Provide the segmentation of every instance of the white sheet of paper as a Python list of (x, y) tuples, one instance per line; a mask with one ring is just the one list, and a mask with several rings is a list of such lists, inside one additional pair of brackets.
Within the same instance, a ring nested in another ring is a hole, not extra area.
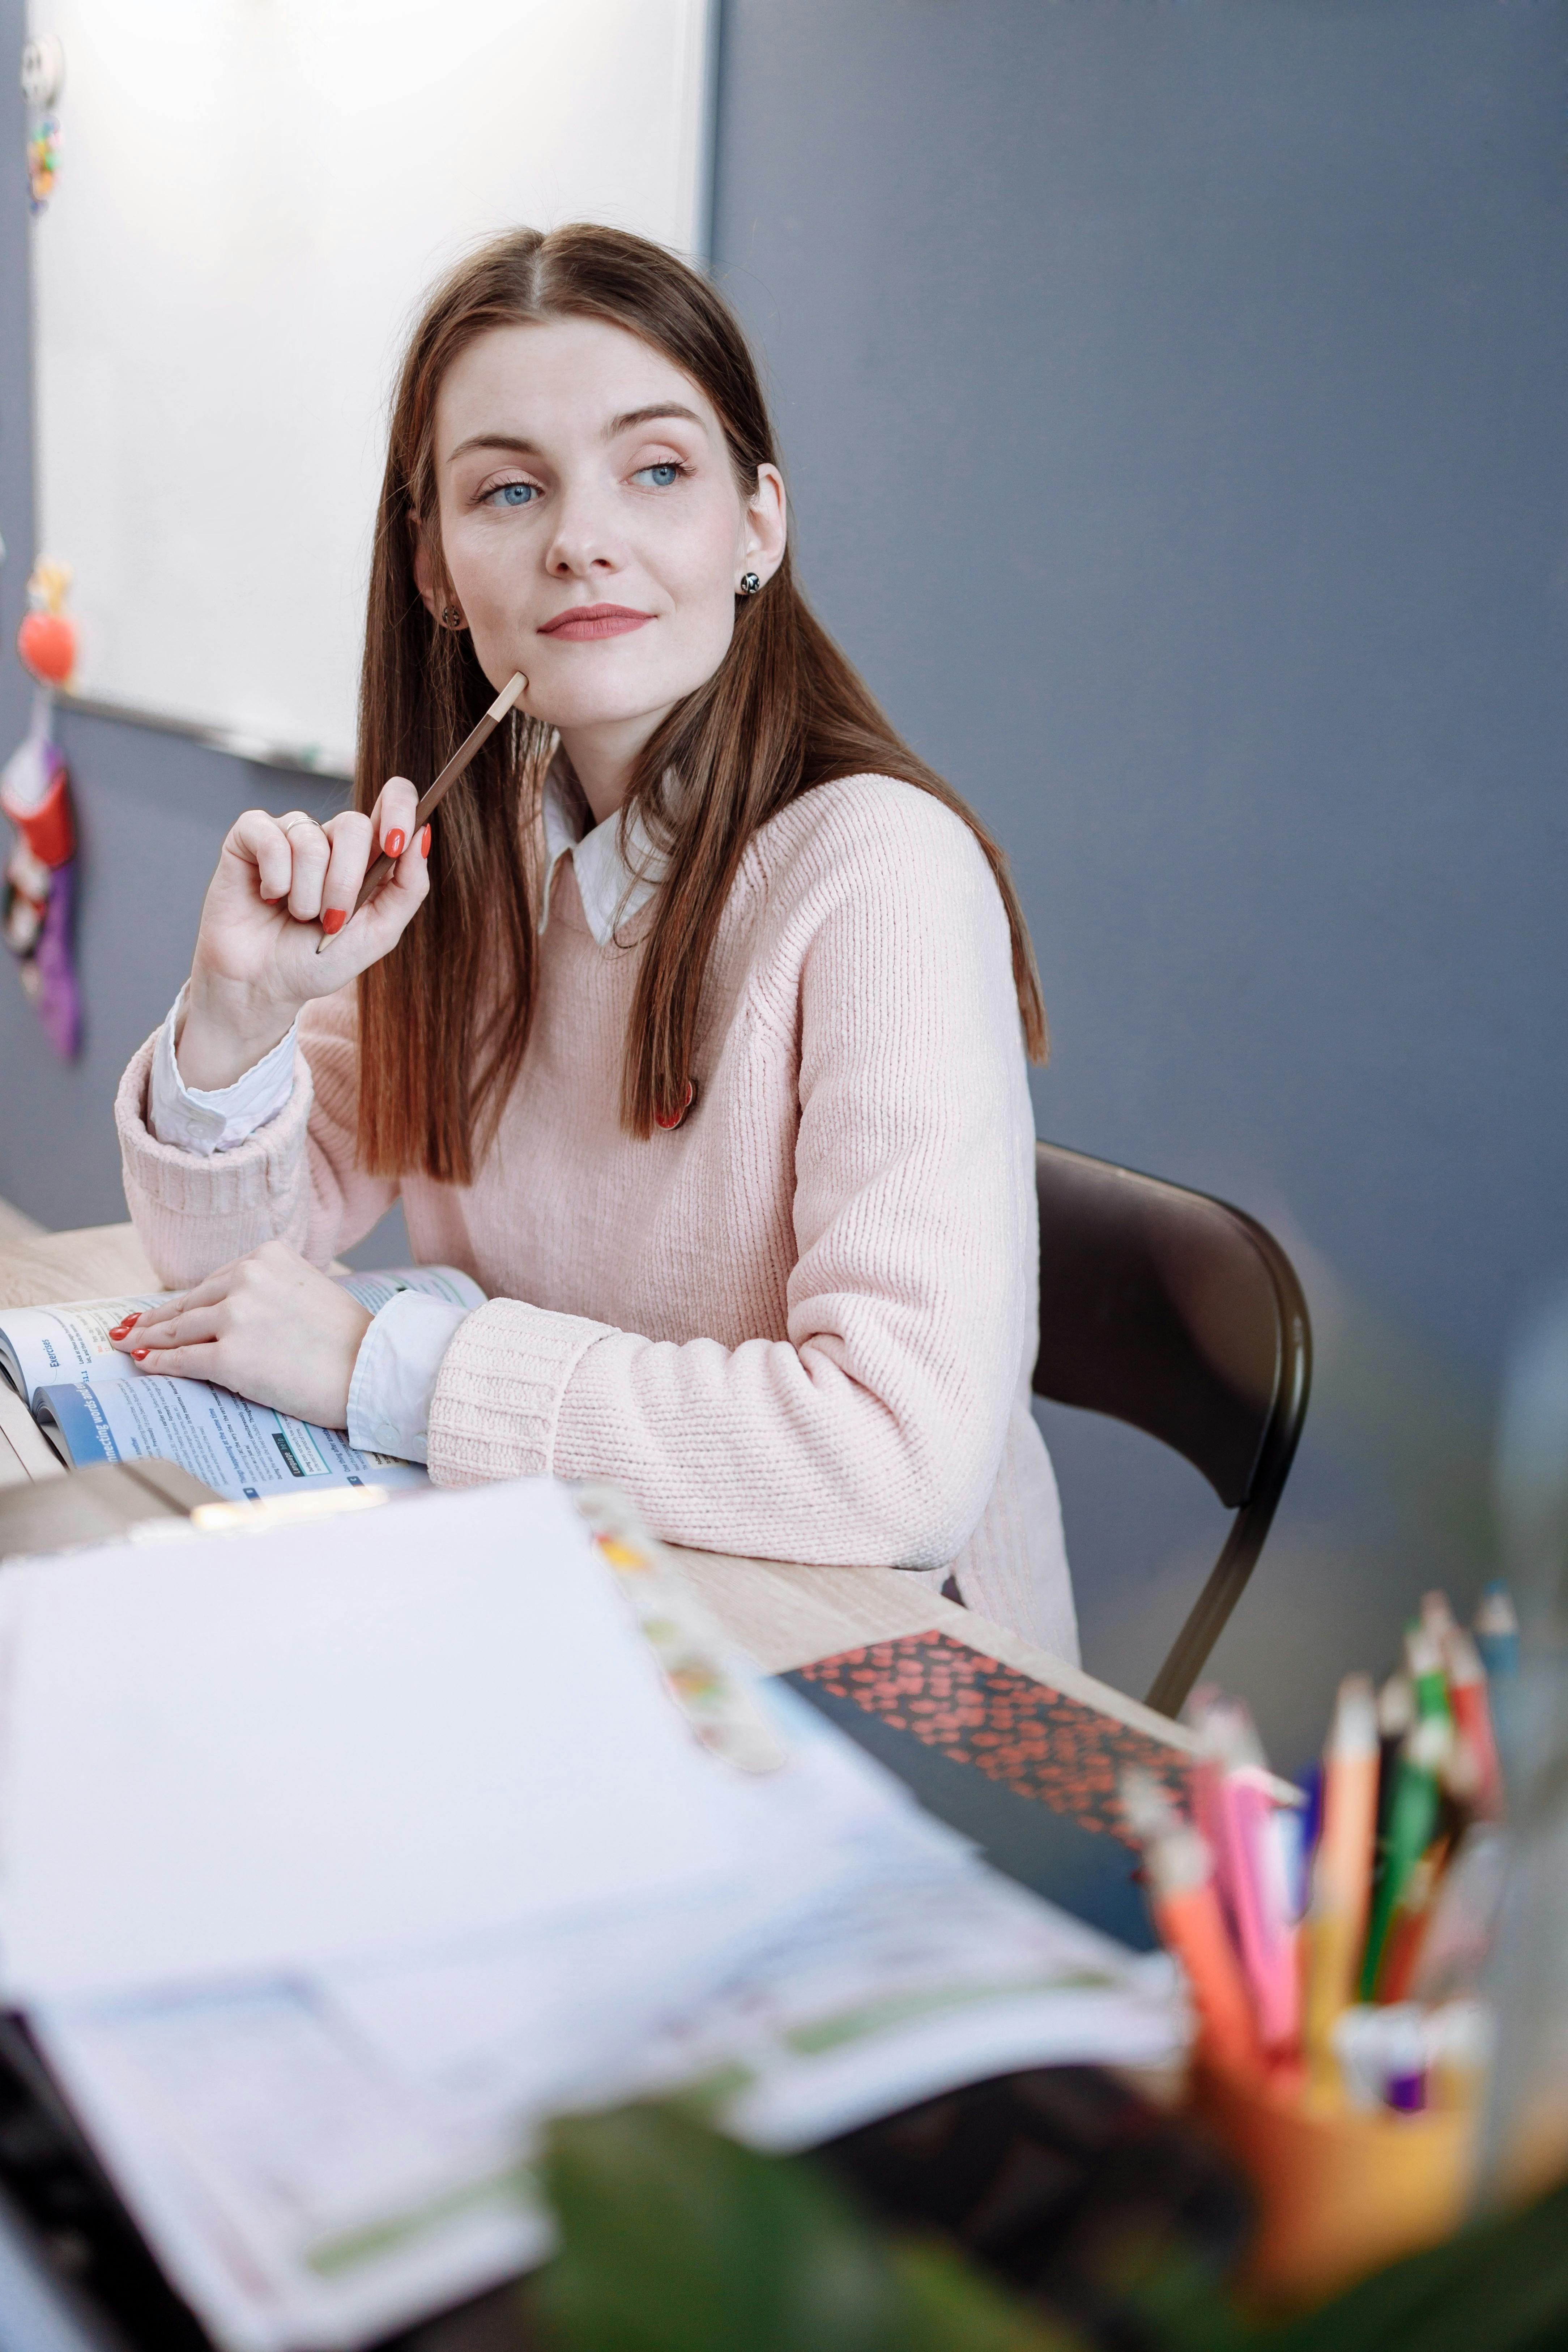
[(358, 2345), (527, 2268), (549, 2252), (552, 2229), (524, 2167), (521, 2130), (509, 2111), (486, 2125), (459, 2123), (399, 2077), (309, 1981), (291, 1980), (64, 2019), (39, 2013), (34, 2025), (52, 2070), (166, 2273), (226, 2352), (289, 2352)]
[(290, 2352), (362, 2343), (543, 2258), (551, 2231), (527, 2158), (550, 2112), (709, 2084), (724, 2129), (760, 2147), (795, 2148), (955, 2085), (1024, 2065), (1165, 2061), (1180, 2047), (1184, 2017), (1167, 1959), (1135, 1957), (1005, 1880), (905, 1808), (835, 1834), (828, 1790), (826, 1843), (839, 1850), (836, 1884), (781, 1907), (761, 1941), (723, 1901), (628, 1911), (616, 1933), (531, 1929), (441, 1958), (166, 2000), (30, 2012), (45, 2054), (161, 2262), (226, 2352)]
[(563, 1489), (540, 1479), (412, 1499), (383, 1511), (235, 1541), (105, 1549), (11, 1569), (0, 1582), (0, 1652), (9, 1667), (0, 1757), (0, 1993), (17, 2000), (124, 1992), (328, 1962), (355, 1953), (426, 1949), (499, 1927), (671, 1894), (750, 1867), (753, 1814), (735, 1780), (697, 1748)]

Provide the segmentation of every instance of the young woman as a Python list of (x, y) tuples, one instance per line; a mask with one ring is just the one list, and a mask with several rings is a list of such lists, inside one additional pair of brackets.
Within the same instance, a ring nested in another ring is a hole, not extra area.
[[(1036, 1339), (1037, 1243), (1026, 1052), (1044, 1055), (1044, 1015), (1026, 929), (999, 851), (955, 795), (902, 744), (794, 586), (772, 428), (742, 331), (710, 285), (660, 249), (620, 232), (581, 226), (504, 236), (457, 269), (430, 300), (403, 366), (376, 526), (361, 705), (357, 809), (328, 821), (249, 811), (231, 828), (205, 900), (188, 986), (126, 1074), (117, 1104), (132, 1214), (174, 1299), (120, 1339), (147, 1370), (195, 1375), (428, 1465), (442, 1484), (544, 1472), (617, 1481), (668, 1539), (749, 1555), (918, 1569), (1063, 1656), (1078, 1652), (1055, 1481), (1027, 1403)], [(468, 1268), (490, 1298), (470, 1314), (405, 1294), (372, 1318), (320, 1271), (400, 1199), (416, 1256)], [(411, 838), (416, 793), (515, 669), (527, 691), (421, 838)], [(380, 848), (397, 861), (379, 896), (348, 921), (368, 860)]]

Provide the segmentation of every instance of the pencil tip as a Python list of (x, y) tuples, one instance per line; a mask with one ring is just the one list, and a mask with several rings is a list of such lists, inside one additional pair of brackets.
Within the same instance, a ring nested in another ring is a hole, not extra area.
[(498, 720), (508, 713), (526, 688), (528, 681), (524, 673), (515, 672), (497, 696), (489, 708), (489, 716)]

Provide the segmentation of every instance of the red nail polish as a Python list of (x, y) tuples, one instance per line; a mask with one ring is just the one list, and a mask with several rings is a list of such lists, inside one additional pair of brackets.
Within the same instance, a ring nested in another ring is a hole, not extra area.
[(333, 936), (342, 929), (347, 919), (347, 911), (342, 908), (330, 908), (323, 911), (321, 919), (323, 930), (329, 936)]
[(110, 1329), (109, 1336), (111, 1340), (118, 1341), (126, 1337), (139, 1318), (137, 1315), (132, 1314)]
[(144, 1360), (152, 1351), (148, 1347), (131, 1350), (134, 1360), (140, 1361)]
[(697, 1090), (695, 1080), (688, 1080), (683, 1100), (672, 1115), (655, 1115), (655, 1125), (663, 1130), (669, 1131), (679, 1127), (695, 1101)]
[(386, 835), (384, 845), (384, 854), (390, 857), (395, 858), (402, 854), (406, 845), (406, 835), (401, 828), (395, 828)]
[(432, 826), (427, 823), (423, 829), (420, 838), (421, 856), (427, 860), (430, 854), (432, 836)]

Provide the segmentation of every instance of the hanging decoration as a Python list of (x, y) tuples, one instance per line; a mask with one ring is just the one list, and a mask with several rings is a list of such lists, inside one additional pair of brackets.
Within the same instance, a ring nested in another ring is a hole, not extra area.
[(62, 45), (54, 36), (34, 36), (24, 45), (20, 82), (26, 110), (26, 156), (31, 209), (36, 215), (45, 210), (54, 189), (59, 164), (60, 126), (56, 108), (64, 82), (64, 61)]
[(74, 1059), (80, 1043), (80, 1007), (73, 952), (76, 834), (68, 768), (54, 737), (54, 689), (68, 683), (76, 661), (76, 625), (64, 608), (71, 576), (69, 566), (44, 560), (36, 566), (27, 584), (29, 607), (17, 634), (17, 654), (36, 683), (30, 730), (0, 772), (0, 811), (16, 831), (5, 868), (4, 937), (17, 961), (24, 992), (34, 1004), (49, 1042), (63, 1059)]

